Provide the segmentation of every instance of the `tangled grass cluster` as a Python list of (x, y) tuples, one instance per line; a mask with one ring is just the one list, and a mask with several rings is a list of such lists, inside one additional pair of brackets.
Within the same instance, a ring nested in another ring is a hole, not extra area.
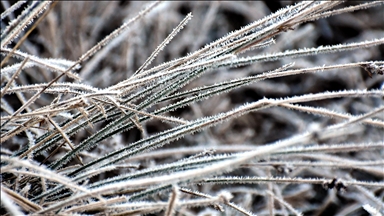
[(384, 215), (384, 78), (384, 27), (383, 2), (303, 1), (291, 5), (288, 0), (276, 6), (269, 1), (239, 2), (204, 1), (163, 2), (19, 1), (13, 4), (2, 0), (1, 30), (1, 215), (290, 215)]

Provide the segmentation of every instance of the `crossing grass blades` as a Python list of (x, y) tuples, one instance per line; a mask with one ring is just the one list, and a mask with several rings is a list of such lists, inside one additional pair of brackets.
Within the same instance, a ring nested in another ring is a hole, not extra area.
[[(383, 130), (384, 126), (383, 48), (384, 40), (383, 29), (374, 22), (383, 10), (383, 1), (372, 1), (349, 4), (339, 1), (304, 1), (284, 7), (268, 15), (263, 1), (249, 2), (94, 2), (18, 1), (12, 5), (4, 0), (1, 21), (1, 215), (302, 215), (384, 215), (384, 156)], [(353, 21), (355, 14), (362, 22), (351, 22), (365, 30), (352, 37), (333, 44), (318, 45), (323, 39), (337, 37), (331, 26), (345, 16)], [(235, 18), (226, 19), (234, 13), (246, 22), (241, 28), (233, 29)]]

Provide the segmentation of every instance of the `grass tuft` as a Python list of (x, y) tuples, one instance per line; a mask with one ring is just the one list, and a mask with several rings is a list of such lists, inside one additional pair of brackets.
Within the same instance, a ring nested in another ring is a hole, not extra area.
[(147, 2), (33, 1), (19, 1), (13, 4), (3, 0), (1, 14), (1, 182), (1, 215), (235, 215), (384, 215), (384, 93), (383, 18), (383, 2), (303, 1), (291, 4), (287, 1), (276, 3), (281, 9), (274, 11), (274, 5), (265, 1), (243, 2)]

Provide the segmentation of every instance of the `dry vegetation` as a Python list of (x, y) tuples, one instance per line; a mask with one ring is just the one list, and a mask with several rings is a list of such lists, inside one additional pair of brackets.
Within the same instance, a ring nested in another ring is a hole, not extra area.
[(358, 2), (316, 1), (271, 3), (272, 1), (253, 1), (130, 2), (126, 1), (14, 2), (2, 1), (1, 32), (1, 215), (145, 215), (342, 215), (355, 216), (384, 214), (384, 44), (384, 3), (377, 1)]

